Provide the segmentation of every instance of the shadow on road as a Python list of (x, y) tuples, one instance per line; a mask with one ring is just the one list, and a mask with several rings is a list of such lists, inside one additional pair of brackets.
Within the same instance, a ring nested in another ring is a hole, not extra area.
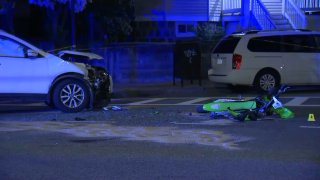
[(25, 112), (43, 112), (50, 111), (54, 111), (56, 110), (50, 107), (45, 104), (41, 103), (23, 104), (24, 103), (19, 104), (13, 103), (15, 104), (8, 104), (10, 103), (2, 104), (0, 101), (0, 113), (8, 113)]

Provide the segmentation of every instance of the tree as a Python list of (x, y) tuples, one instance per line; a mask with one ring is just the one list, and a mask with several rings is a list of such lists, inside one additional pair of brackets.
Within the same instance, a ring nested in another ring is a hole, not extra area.
[[(0, 24), (5, 23), (4, 28), (0, 27), (8, 31), (13, 32), (13, 15), (17, 13), (20, 8), (26, 9), (26, 4), (30, 4), (27, 11), (23, 11), (29, 13), (29, 16), (22, 16), (26, 19), (31, 21), (25, 24), (29, 27), (22, 29), (16, 29), (17, 31), (22, 32), (34, 33), (35, 37), (53, 43), (46, 48), (50, 49), (57, 47), (64, 47), (76, 44), (75, 43), (75, 37), (83, 43), (83, 47), (87, 47), (86, 42), (94, 42), (94, 40), (100, 40), (107, 39), (108, 42), (125, 41), (132, 31), (133, 30), (131, 25), (134, 19), (134, 0), (0, 0), (0, 18), (3, 17), (4, 21), (0, 20)], [(20, 20), (21, 15), (19, 18), (15, 19), (15, 23)], [(75, 26), (80, 31), (75, 32)], [(19, 21), (19, 25), (24, 21)], [(70, 34), (72, 38), (70, 42)], [(8, 20), (12, 19), (9, 23)], [(18, 5), (15, 7), (15, 3)], [(9, 26), (6, 24), (12, 24)]]
[(88, 8), (90, 12), (94, 13), (94, 19), (99, 22), (97, 29), (102, 29), (97, 33), (104, 37), (108, 42), (125, 41), (128, 36), (130, 35), (133, 30), (132, 25), (131, 25), (134, 20), (134, 0), (95, 0)]
[[(57, 39), (57, 34), (60, 34), (65, 31), (63, 27), (64, 27), (67, 20), (64, 17), (62, 22), (57, 19), (63, 14), (65, 16), (69, 16), (71, 26), (70, 27), (71, 33), (70, 31), (71, 39), (71, 48), (74, 49), (76, 45), (75, 34), (76, 34), (75, 29), (75, 17), (74, 13), (78, 13), (83, 11), (88, 3), (93, 1), (91, 0), (29, 0), (29, 4), (34, 4), (42, 7), (46, 7), (48, 9), (47, 12), (48, 18), (51, 22), (52, 24), (52, 28), (53, 40)], [(67, 11), (66, 13), (66, 9), (68, 9)]]
[[(125, 40), (127, 36), (129, 36), (133, 30), (131, 24), (134, 19), (134, 5), (133, 0), (65, 0), (29, 0), (29, 4), (34, 4), (41, 7), (45, 7), (47, 10), (48, 23), (52, 24), (52, 29), (50, 34), (54, 34), (53, 35), (54, 40), (61, 38), (56, 38), (58, 34), (64, 36), (66, 36), (61, 33), (70, 33), (66, 31), (66, 21), (68, 20), (62, 17), (65, 17), (68, 11), (74, 12), (78, 14), (85, 14), (89, 17), (85, 20), (93, 22), (87, 22), (94, 25), (88, 28), (92, 28), (88, 32), (94, 32), (93, 36), (98, 34), (98, 40), (105, 39), (112, 42), (121, 40)], [(71, 24), (71, 31), (75, 28), (74, 22), (70, 22)], [(93, 41), (94, 37), (90, 37), (93, 38), (89, 41)], [(68, 15), (75, 16), (72, 13)], [(74, 17), (68, 19), (74, 20)], [(74, 30), (71, 35), (75, 34)], [(72, 44), (75, 44), (73, 39)]]
[(0, 0), (0, 27), (9, 32), (14, 33), (13, 21), (13, 17), (15, 5), (15, 0)]
[(77, 13), (78, 12), (80, 12), (84, 10), (87, 4), (92, 2), (92, 0), (29, 0), (29, 3), (44, 7), (49, 8), (53, 10), (54, 10), (57, 3), (64, 4), (70, 3), (71, 4), (70, 6), (72, 10)]

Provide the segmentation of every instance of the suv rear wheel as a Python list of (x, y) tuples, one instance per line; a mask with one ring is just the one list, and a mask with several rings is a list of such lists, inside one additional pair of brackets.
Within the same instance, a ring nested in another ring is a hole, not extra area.
[(67, 79), (58, 83), (55, 88), (53, 92), (53, 102), (56, 108), (57, 108), (65, 112), (78, 112), (82, 110), (88, 105), (89, 99), (89, 91), (87, 86), (82, 82), (78, 80), (72, 79)]
[(280, 84), (280, 78), (278, 74), (273, 70), (263, 70), (256, 75), (254, 84), (257, 89), (261, 91), (267, 91), (271, 89), (279, 86)]

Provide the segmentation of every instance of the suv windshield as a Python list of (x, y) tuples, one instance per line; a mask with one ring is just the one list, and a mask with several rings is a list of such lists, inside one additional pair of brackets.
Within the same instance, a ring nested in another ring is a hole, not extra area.
[(214, 53), (233, 53), (238, 43), (241, 38), (242, 37), (234, 36), (227, 36), (229, 37), (225, 38), (221, 41), (219, 43), (215, 48), (213, 52)]

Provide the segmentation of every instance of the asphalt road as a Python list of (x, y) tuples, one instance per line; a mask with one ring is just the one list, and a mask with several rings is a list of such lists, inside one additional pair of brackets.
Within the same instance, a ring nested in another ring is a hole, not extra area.
[[(317, 94), (298, 93), (298, 95), (290, 94), (285, 100), (296, 114), (295, 118), (286, 120), (273, 116), (258, 121), (246, 122), (240, 122), (229, 119), (210, 119), (209, 114), (199, 114), (195, 112), (195, 107), (208, 99), (190, 98), (166, 98), (162, 99), (146, 98), (117, 99), (113, 101), (114, 105), (121, 105), (123, 111), (103, 110), (88, 111), (72, 114), (65, 114), (41, 104), (13, 105), (3, 104), (0, 108), (0, 179), (42, 179), (187, 179), (310, 179), (320, 179), (320, 118)], [(314, 114), (316, 122), (309, 122), (308, 118), (310, 113)], [(311, 97), (302, 101), (301, 97)]]

